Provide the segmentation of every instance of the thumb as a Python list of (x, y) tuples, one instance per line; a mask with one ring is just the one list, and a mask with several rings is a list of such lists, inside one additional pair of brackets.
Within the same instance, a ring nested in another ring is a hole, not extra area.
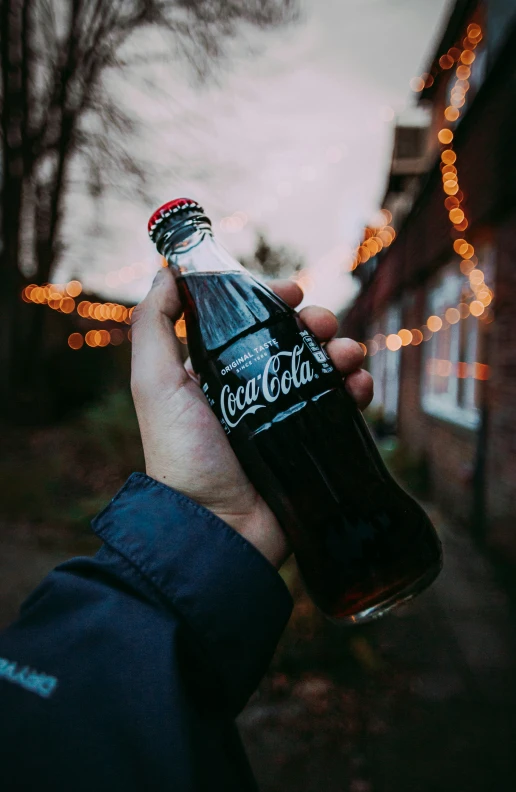
[(146, 402), (150, 396), (152, 401), (165, 389), (170, 396), (189, 379), (184, 367), (180, 351), (180, 345), (174, 332), (173, 323), (181, 315), (182, 309), (175, 279), (170, 269), (160, 268), (154, 280), (150, 291), (142, 302), (135, 307), (132, 316), (132, 350), (131, 387), (136, 406), (144, 398)]

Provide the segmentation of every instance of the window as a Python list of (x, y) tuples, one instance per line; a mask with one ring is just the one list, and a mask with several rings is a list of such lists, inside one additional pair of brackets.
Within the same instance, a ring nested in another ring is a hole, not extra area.
[(380, 348), (384, 350), (370, 358), (370, 371), (373, 377), (375, 385), (375, 391), (372, 405), (382, 408), (385, 419), (392, 421), (396, 420), (398, 409), (400, 351), (392, 352), (385, 349), (385, 337), (393, 333), (397, 333), (401, 326), (401, 309), (399, 305), (394, 305), (389, 307), (371, 329), (371, 336), (380, 339)]
[[(485, 378), (486, 368), (479, 360), (479, 320), (471, 315), (451, 324), (445, 321), (441, 330), (433, 334), (430, 340), (424, 344), (424, 353), (422, 381), (422, 405), (425, 412), (473, 429), (477, 428), (479, 421), (479, 380)], [(467, 280), (459, 272), (455, 262), (441, 272), (428, 296), (427, 313), (443, 318), (448, 308), (455, 308), (464, 299), (469, 286)], [(481, 266), (487, 280), (489, 276), (490, 255), (484, 251)]]

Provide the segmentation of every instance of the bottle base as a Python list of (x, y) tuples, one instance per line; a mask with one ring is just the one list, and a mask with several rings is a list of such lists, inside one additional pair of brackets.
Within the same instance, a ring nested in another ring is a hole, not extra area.
[(439, 563), (435, 565), (428, 570), (424, 574), (408, 585), (400, 589), (395, 591), (388, 597), (354, 614), (339, 616), (339, 617), (323, 614), (333, 623), (345, 626), (363, 624), (377, 619), (401, 605), (409, 601), (429, 587), (438, 576), (442, 568), (442, 558)]

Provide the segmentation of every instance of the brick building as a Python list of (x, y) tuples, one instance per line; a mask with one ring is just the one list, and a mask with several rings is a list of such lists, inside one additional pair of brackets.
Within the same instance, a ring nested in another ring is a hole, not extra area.
[[(367, 343), (369, 365), (377, 384), (376, 404), (396, 424), (399, 437), (426, 464), (434, 497), (451, 515), (481, 532), (488, 543), (516, 559), (516, 106), (516, 3), (512, 0), (457, 0), (445, 27), (434, 56), (419, 84), (419, 102), (430, 109), (428, 129), (397, 129), (392, 164), (383, 206), (390, 211), (397, 236), (393, 244), (354, 270), (361, 283), (361, 291), (342, 321), (342, 332)], [(472, 58), (462, 52), (474, 51), (474, 60), (457, 77), (457, 68)], [(453, 167), (446, 166), (448, 148), (456, 154)], [(473, 46), (468, 39), (468, 30), (473, 32)], [(396, 336), (402, 328), (411, 332)]]

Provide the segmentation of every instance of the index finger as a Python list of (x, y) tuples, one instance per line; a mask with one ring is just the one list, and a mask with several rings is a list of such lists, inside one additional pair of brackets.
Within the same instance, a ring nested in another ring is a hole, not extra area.
[(296, 308), (300, 304), (303, 299), (303, 292), (299, 286), (293, 281), (285, 279), (279, 279), (268, 282), (267, 286), (273, 291), (292, 308)]

